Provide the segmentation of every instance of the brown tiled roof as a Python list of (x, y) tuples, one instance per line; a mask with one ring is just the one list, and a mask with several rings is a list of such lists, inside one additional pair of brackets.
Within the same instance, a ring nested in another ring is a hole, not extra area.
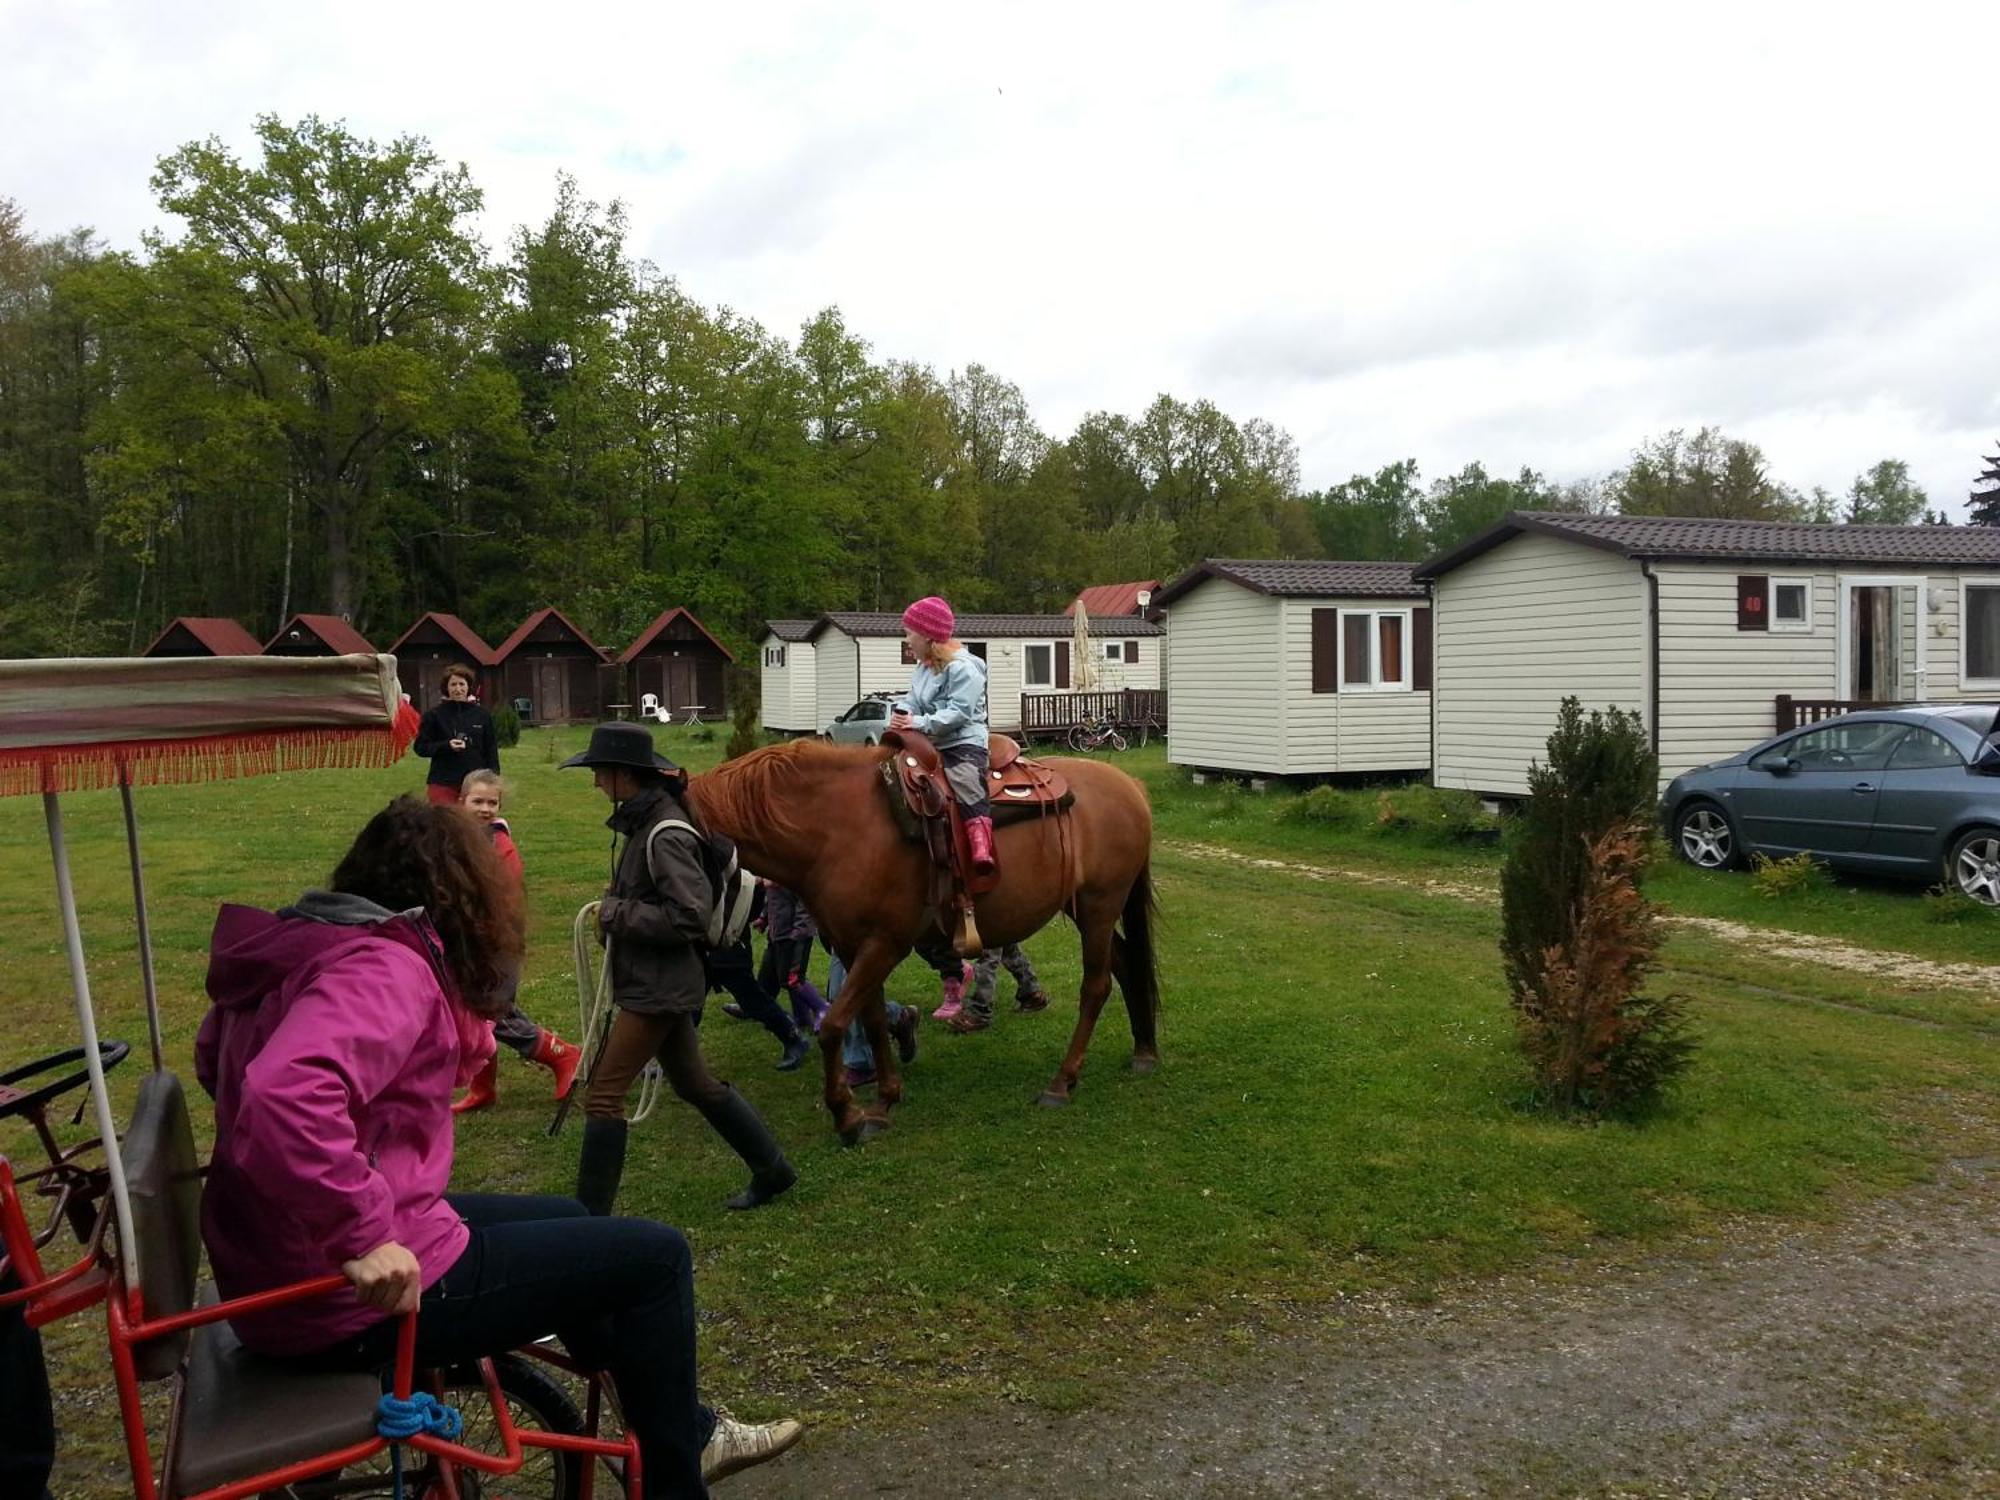
[(699, 634), (719, 651), (725, 660), (734, 662), (733, 654), (705, 628), (700, 620), (685, 608), (677, 606), (663, 611), (630, 644), (616, 660), (621, 664), (629, 663), (650, 645), (656, 637), (678, 618), (685, 618)]
[(159, 633), (143, 654), (148, 655), (176, 627), (182, 628), (214, 656), (252, 656), (261, 654), (263, 648), (257, 639), (235, 620), (223, 617), (179, 617)]
[(511, 655), (546, 618), (553, 617), (581, 643), (588, 647), (602, 659), (609, 661), (608, 653), (594, 643), (556, 608), (548, 607), (531, 614), (494, 652), (496, 664), (506, 661)]
[(265, 651), (284, 638), (294, 624), (302, 625), (336, 654), (373, 654), (376, 649), (356, 630), (340, 617), (322, 614), (299, 613), (291, 617), (264, 647)]
[(1514, 512), (1456, 549), (1424, 561), (1415, 572), (1419, 579), (1435, 578), (1524, 532), (1550, 535), (1638, 560), (1719, 561), (1783, 564), (1820, 562), (1853, 565), (1958, 569), (2000, 568), (2000, 528), (1974, 526), (1872, 525), (1640, 516), (1599, 516), (1543, 512)]
[[(1076, 621), (1069, 615), (958, 615), (954, 634), (961, 640), (1013, 638), (1063, 639), (1073, 635)], [(832, 627), (856, 637), (898, 637), (902, 634), (901, 615), (888, 612), (829, 612), (814, 623), (813, 637)], [(1162, 635), (1164, 630), (1156, 623), (1129, 616), (1092, 617), (1087, 621), (1090, 636), (1137, 638)]]
[(389, 654), (398, 654), (406, 641), (427, 621), (435, 621), (448, 637), (464, 652), (472, 665), (489, 666), (497, 664), (498, 659), (492, 647), (457, 615), (441, 612), (428, 612), (412, 624), (388, 649)]
[(1089, 615), (1126, 616), (1141, 613), (1136, 595), (1142, 591), (1158, 593), (1161, 581), (1153, 579), (1100, 585), (1084, 588), (1065, 610), (1064, 614), (1073, 616), (1079, 602)]
[(1244, 560), (1208, 559), (1188, 570), (1152, 598), (1154, 607), (1169, 604), (1208, 578), (1222, 579), (1262, 594), (1284, 597), (1424, 598), (1427, 588), (1413, 581), (1411, 563), (1304, 560)]
[(809, 640), (818, 622), (814, 619), (770, 619), (765, 622), (768, 632), (780, 640), (795, 642), (801, 642)]

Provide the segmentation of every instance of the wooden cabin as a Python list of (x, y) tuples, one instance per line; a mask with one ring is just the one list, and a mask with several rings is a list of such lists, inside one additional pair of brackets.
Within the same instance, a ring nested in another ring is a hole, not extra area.
[(607, 671), (609, 656), (554, 607), (535, 612), (495, 650), (496, 668), (501, 675), (503, 697), (514, 705), (525, 724), (594, 723), (608, 716), (607, 677), (615, 688), (615, 673)]
[(735, 658), (688, 610), (676, 606), (661, 613), (634, 639), (617, 660), (623, 670), (626, 702), (641, 705), (647, 693), (657, 696), (661, 709), (678, 718), (694, 707), (708, 720), (728, 717), (728, 668)]
[(339, 616), (301, 613), (293, 615), (263, 647), (261, 654), (275, 656), (329, 656), (355, 654), (373, 654), (376, 649), (350, 624)]
[(387, 649), (397, 658), (400, 685), (420, 713), (444, 697), (443, 679), (446, 669), (453, 665), (471, 666), (476, 673), (475, 696), (491, 707), (503, 694), (495, 650), (455, 614), (431, 612), (424, 614)]
[(233, 619), (218, 617), (178, 617), (160, 632), (141, 654), (146, 657), (174, 658), (199, 657), (251, 656), (264, 654), (259, 641)]

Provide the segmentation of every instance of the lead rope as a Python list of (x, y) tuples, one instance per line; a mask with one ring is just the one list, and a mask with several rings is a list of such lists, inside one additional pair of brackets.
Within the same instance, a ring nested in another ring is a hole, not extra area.
[[(611, 995), (612, 939), (604, 938), (602, 967), (597, 967), (594, 955), (600, 903), (594, 900), (580, 907), (573, 922), (572, 947), (585, 1056), (580, 1060), (580, 1071), (587, 1086), (612, 1024), (614, 1007)], [(627, 1116), (633, 1125), (642, 1122), (655, 1109), (664, 1081), (664, 1073), (657, 1059), (649, 1060), (640, 1073), (637, 1103)]]
[(376, 1424), (378, 1434), (390, 1442), (395, 1500), (404, 1500), (402, 1446), (405, 1441), (420, 1434), (430, 1434), (455, 1443), (463, 1433), (463, 1416), (457, 1408), (446, 1405), (433, 1393), (419, 1391), (406, 1400), (386, 1392), (378, 1402)]

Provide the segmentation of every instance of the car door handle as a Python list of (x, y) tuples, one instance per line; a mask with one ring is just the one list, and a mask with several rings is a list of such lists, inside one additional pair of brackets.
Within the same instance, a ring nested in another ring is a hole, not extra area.
[(1873, 783), (1863, 782), (1854, 785), (1851, 789), (1855, 794), (1869, 794), (1875, 792), (1876, 788)]

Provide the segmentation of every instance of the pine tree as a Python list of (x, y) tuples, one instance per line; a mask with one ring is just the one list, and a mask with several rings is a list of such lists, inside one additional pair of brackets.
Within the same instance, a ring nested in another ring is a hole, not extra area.
[(1980, 474), (1970, 495), (1969, 519), (1971, 524), (1986, 526), (2000, 526), (2000, 452), (1983, 460), (1987, 466)]

